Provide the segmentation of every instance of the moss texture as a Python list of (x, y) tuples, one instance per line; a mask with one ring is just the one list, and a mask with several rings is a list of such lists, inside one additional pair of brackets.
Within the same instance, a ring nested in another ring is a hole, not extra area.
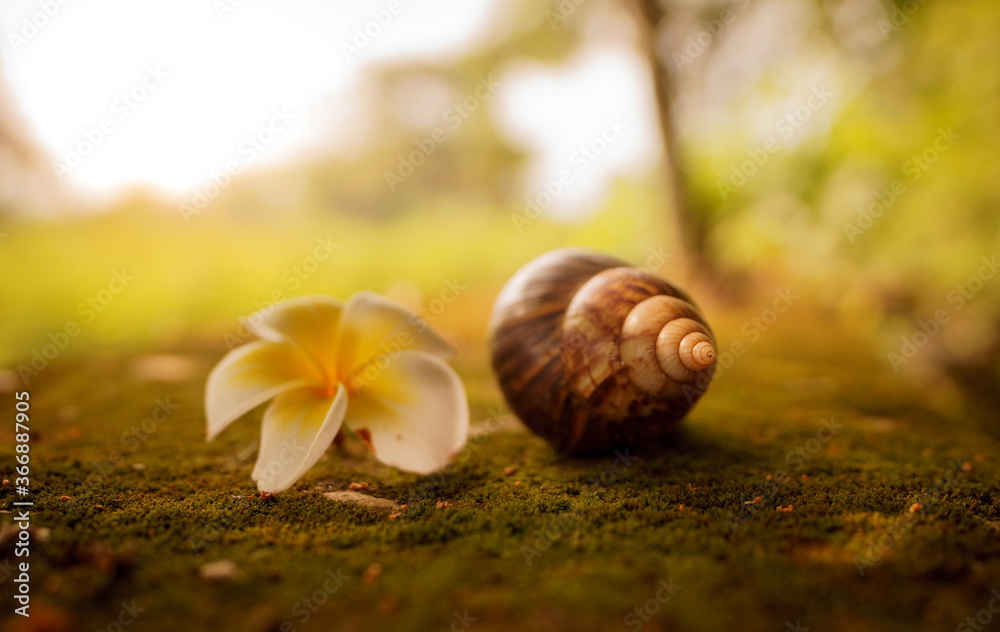
[[(437, 477), (421, 478), (382, 467), (353, 439), (334, 449), (293, 489), (269, 499), (256, 498), (250, 476), (260, 410), (206, 444), (201, 400), (204, 374), (226, 349), (190, 351), (203, 372), (179, 384), (136, 380), (129, 353), (104, 353), (53, 364), (32, 385), (34, 519), (37, 530), (31, 556), (33, 629), (108, 629), (125, 602), (143, 609), (134, 630), (465, 630), (705, 630), (781, 630), (798, 625), (815, 630), (950, 630), (986, 606), (1000, 582), (1000, 479), (996, 443), (958, 417), (927, 412), (926, 399), (845, 334), (787, 327), (780, 338), (764, 336), (722, 374), (676, 436), (663, 445), (606, 458), (568, 459), (507, 418), (495, 423), (499, 398), (482, 354), (465, 353), (459, 367), (468, 382), (478, 433), (454, 465)], [(321, 492), (346, 489), (354, 481), (368, 483), (370, 494), (409, 506), (403, 515), (326, 500)], [(221, 558), (235, 562), (240, 574), (230, 582), (202, 579), (199, 568)], [(162, 405), (177, 407), (163, 422), (143, 421)], [(15, 499), (12, 485), (0, 489), (3, 507)], [(12, 419), (13, 396), (4, 394), (2, 410)], [(0, 464), (9, 473), (14, 458), (4, 449)], [(13, 430), (5, 423), (0, 438), (11, 446)], [(3, 538), (4, 556), (14, 548), (10, 536)]]

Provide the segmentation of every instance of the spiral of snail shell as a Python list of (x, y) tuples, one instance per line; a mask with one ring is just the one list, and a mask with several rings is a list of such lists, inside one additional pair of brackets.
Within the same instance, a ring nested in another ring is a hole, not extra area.
[(684, 292), (657, 276), (609, 256), (576, 249), (564, 249), (546, 253), (523, 267), (506, 285), (495, 302), (490, 327), (492, 365), (508, 404), (527, 426), (565, 453), (578, 454), (607, 452), (618, 447), (638, 445), (671, 432), (706, 390), (715, 369), (715, 344), (712, 332), (697, 308)]

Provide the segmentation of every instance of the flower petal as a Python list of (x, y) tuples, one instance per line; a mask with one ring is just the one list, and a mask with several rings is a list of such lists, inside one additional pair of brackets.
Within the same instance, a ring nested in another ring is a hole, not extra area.
[(468, 434), (469, 411), (463, 384), (453, 369), (438, 357), (422, 352), (403, 352), (362, 386), (357, 394), (352, 394), (345, 422), (366, 441), (381, 461), (403, 470), (426, 474), (442, 468), (465, 443)]
[(317, 363), (331, 382), (335, 377), (335, 360), (338, 328), (343, 310), (343, 304), (334, 298), (325, 296), (305, 296), (286, 300), (264, 308), (247, 318), (248, 327), (260, 338), (276, 342), (287, 341), (299, 347)]
[(277, 493), (288, 488), (301, 478), (304, 473), (315, 464), (332, 442), (341, 427), (348, 402), (347, 390), (340, 384), (335, 397), (326, 396), (317, 388), (298, 388), (277, 396), (264, 413), (263, 419), (260, 449), (252, 477), (258, 484), (258, 489), (263, 492)]
[(420, 351), (444, 358), (450, 356), (453, 350), (447, 343), (431, 330), (428, 323), (418, 315), (397, 304), (371, 292), (361, 292), (351, 297), (345, 306), (337, 346), (337, 363), (338, 375), (345, 379), (376, 358), (383, 355), (394, 356), (403, 351)]
[(209, 375), (206, 386), (205, 404), (207, 423), (207, 438), (211, 440), (233, 421), (258, 405), (290, 389), (311, 384), (321, 384), (322, 376), (309, 358), (299, 349), (289, 344), (255, 341), (234, 350), (224, 357)]

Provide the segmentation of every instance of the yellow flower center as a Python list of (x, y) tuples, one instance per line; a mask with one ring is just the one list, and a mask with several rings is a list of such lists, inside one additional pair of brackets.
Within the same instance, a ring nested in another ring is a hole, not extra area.
[(342, 379), (335, 376), (325, 378), (323, 384), (319, 390), (322, 397), (331, 398), (336, 396), (339, 386), (343, 385), (349, 396), (355, 396), (359, 394), (364, 384), (364, 380), (359, 376), (355, 374)]

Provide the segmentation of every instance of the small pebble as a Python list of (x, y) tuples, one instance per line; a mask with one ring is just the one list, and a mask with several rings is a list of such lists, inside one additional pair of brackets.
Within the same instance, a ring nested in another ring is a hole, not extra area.
[(680, 504), (678, 510), (680, 511), (684, 511), (685, 507), (683, 504)]
[(68, 502), (72, 500), (70, 496), (64, 496), (66, 495), (60, 497), (60, 499), (61, 501)]
[(961, 467), (964, 472), (968, 472), (972, 470), (973, 466), (971, 462), (964, 462)]
[(369, 490), (369, 485), (364, 482), (352, 482), (349, 486), (349, 490), (358, 491)]
[(9, 480), (3, 478), (2, 485), (5, 485), (3, 486), (9, 485)]
[(511, 466), (509, 466), (505, 468), (503, 472), (505, 476), (506, 475), (509, 476), (515, 473), (516, 469)]
[(522, 483), (520, 481), (516, 481), (514, 484), (515, 487), (521, 487)]
[(790, 504), (786, 507), (783, 507), (779, 505), (776, 509), (781, 512), (784, 513), (790, 513), (794, 508), (794, 506)]
[(340, 502), (356, 503), (363, 506), (375, 509), (382, 509), (394, 511), (398, 511), (402, 510), (402, 506), (397, 506), (396, 503), (388, 499), (370, 496), (353, 491), (324, 492), (323, 497), (329, 500)]
[(448, 501), (438, 501), (435, 506), (439, 509), (450, 507), (452, 506), (452, 503)]
[(361, 578), (363, 583), (370, 584), (377, 580), (382, 573), (383, 569), (382, 565), (376, 562), (370, 565), (362, 574)]
[(802, 481), (809, 479), (809, 476), (805, 474), (802, 474), (801, 476), (801, 480), (804, 480)]
[(909, 509), (910, 513), (915, 513), (920, 511), (924, 508), (923, 507), (920, 503), (915, 503), (911, 505)]
[(144, 470), (146, 466), (144, 464), (140, 463), (135, 463), (131, 466), (133, 470), (139, 471)]
[(230, 581), (236, 579), (239, 573), (239, 570), (235, 563), (230, 560), (223, 559), (208, 563), (202, 566), (199, 571), (200, 575), (205, 579), (216, 581)]

